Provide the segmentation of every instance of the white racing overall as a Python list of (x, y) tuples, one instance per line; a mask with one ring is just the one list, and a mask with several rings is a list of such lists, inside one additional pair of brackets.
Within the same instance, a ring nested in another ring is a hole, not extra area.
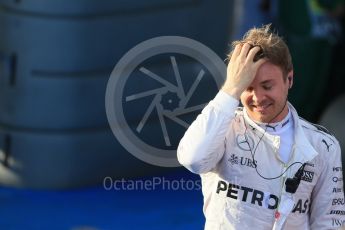
[[(221, 91), (217, 95), (203, 110), (186, 132), (179, 145), (177, 153), (179, 162), (193, 173), (200, 174), (202, 181), (202, 190), (204, 198), (204, 205), (203, 209), (206, 220), (205, 229), (210, 230), (229, 229), (289, 229), (293, 230), (318, 229), (340, 229), (345, 223), (345, 210), (341, 158), (341, 151), (337, 140), (323, 128), (312, 124), (300, 118), (292, 105), (288, 104), (294, 124), (294, 142), (289, 162), (285, 164), (281, 159), (279, 153), (280, 137), (271, 135), (250, 119), (244, 109), (237, 108), (239, 101)], [(285, 191), (285, 178), (292, 178), (300, 167), (302, 163), (306, 163), (300, 183), (296, 192), (292, 194)], [(267, 180), (259, 176), (256, 170), (263, 176), (269, 178), (279, 176), (288, 168), (287, 172), (279, 178), (274, 180)], [(255, 150), (255, 162), (252, 156)]]

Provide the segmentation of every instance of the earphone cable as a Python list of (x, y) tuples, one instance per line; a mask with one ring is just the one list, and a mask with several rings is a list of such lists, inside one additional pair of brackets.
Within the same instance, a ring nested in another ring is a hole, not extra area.
[(265, 129), (258, 142), (253, 152), (248, 140), (247, 135), (247, 125), (245, 121), (244, 120), (245, 127), (245, 131), (244, 135), (250, 151), (251, 153), (252, 159), (256, 167), (255, 168), (258, 175), (262, 178), (266, 180), (272, 180), (277, 179), (281, 177), (286, 173), (289, 168), (296, 164), (300, 164), (303, 165), (303, 163), (301, 162), (294, 162), (287, 167), (281, 174), (275, 177), (266, 177), (262, 175), (261, 174), (258, 170), (257, 165), (255, 162), (255, 154), (258, 147), (263, 138), (266, 133), (268, 126), (271, 122), (283, 112), (287, 104), (287, 98), (281, 111), (268, 122)]

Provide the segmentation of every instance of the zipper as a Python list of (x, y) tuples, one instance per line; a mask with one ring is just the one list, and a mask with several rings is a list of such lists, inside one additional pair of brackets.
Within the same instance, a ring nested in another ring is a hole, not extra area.
[[(283, 193), (284, 184), (285, 178), (286, 178), (285, 173), (284, 174), (281, 178), (281, 182), (279, 198), (277, 208), (275, 210), (274, 215), (275, 221), (280, 218), (279, 207), (281, 202), (281, 198)], [(283, 163), (283, 167), (281, 173), (283, 173), (287, 168), (287, 164)]]
[(291, 154), (287, 163), (283, 163), (283, 168), (281, 173), (284, 173), (281, 180), (281, 186), (279, 198), (279, 202), (277, 207), (276, 210), (275, 214), (277, 214), (280, 204), (282, 195), (283, 193), (283, 189), (285, 185), (284, 183), (288, 173), (287, 171), (285, 172), (290, 164), (292, 160), (293, 158), (294, 160), (295, 147), (294, 143), (291, 150)]
[(288, 172), (285, 172), (288, 166), (286, 166), (288, 165), (284, 163), (283, 165), (283, 169), (282, 173), (284, 173), (282, 177), (281, 185), (280, 198), (282, 196), (283, 190), (283, 189), (285, 185), (284, 183), (286, 178), (286, 173)]

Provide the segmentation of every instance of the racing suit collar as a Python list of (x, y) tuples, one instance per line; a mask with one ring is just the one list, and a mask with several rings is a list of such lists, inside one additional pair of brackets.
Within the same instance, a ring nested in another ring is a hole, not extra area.
[(306, 136), (301, 124), (300, 125), (300, 120), (297, 112), (293, 106), (289, 103), (288, 104), (290, 110), (291, 110), (294, 121), (294, 127), (295, 131), (294, 140), (295, 143), (293, 147), (296, 150), (293, 150), (294, 158), (295, 161), (305, 162), (310, 161), (315, 158), (318, 154), (318, 153), (312, 145)]
[[(305, 134), (299, 121), (299, 117), (297, 112), (293, 106), (288, 102), (288, 106), (291, 113), (294, 126), (294, 143), (292, 147), (292, 154), (291, 158), (294, 161), (298, 161), (303, 163), (311, 160), (318, 154), (305, 135)], [(277, 150), (279, 150), (280, 142), (280, 136), (270, 134), (264, 129), (259, 125), (254, 122), (248, 115), (245, 106), (243, 109), (243, 114), (245, 122), (249, 125), (253, 132), (255, 132), (260, 138), (262, 135), (262, 141), (268, 142)]]
[[(293, 122), (292, 121), (292, 117), (290, 109), (289, 108), (288, 113), (281, 121), (273, 123), (264, 123), (252, 120), (254, 122), (268, 133), (273, 134), (271, 135), (276, 135), (283, 130), (284, 130), (288, 127), (291, 127)], [(246, 114), (248, 117), (249, 118), (248, 114)]]

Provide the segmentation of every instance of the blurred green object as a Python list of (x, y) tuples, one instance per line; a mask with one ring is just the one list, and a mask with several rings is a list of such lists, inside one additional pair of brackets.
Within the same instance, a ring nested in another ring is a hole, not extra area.
[(335, 38), (332, 30), (328, 29), (325, 25), (332, 25), (338, 23), (334, 20), (329, 20), (321, 21), (318, 19), (327, 19), (326, 9), (322, 9), (319, 3), (313, 0), (280, 0), (278, 10), (278, 28), (286, 40), (291, 52), (294, 66), (294, 85), (289, 96), (289, 100), (294, 104), (302, 117), (315, 122), (322, 112), (322, 108), (328, 88), (332, 62), (333, 51), (336, 37)]
[(302, 117), (314, 121), (319, 114), (319, 106), (327, 90), (328, 75), (330, 67), (331, 55), (331, 45), (325, 40), (319, 39), (315, 39), (308, 37), (290, 37), (288, 41), (294, 65), (294, 85), (291, 90), (291, 94), (289, 95), (289, 99), (297, 109)]
[(280, 25), (287, 35), (292, 34), (297, 35), (304, 36), (308, 35), (310, 31), (311, 25), (310, 19), (308, 13), (308, 6), (306, 0), (280, 0), (278, 7), (278, 20)]

